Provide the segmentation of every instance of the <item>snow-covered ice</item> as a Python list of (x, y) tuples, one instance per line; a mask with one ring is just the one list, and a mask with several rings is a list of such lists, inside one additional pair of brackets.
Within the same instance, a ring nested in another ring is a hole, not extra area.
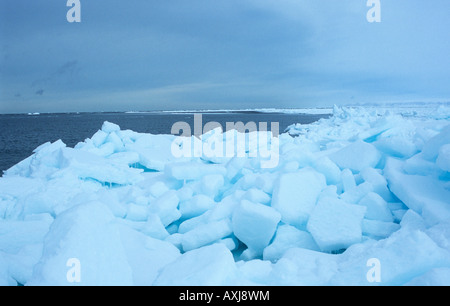
[[(252, 157), (249, 144), (239, 143), (247, 150), (245, 156), (221, 158), (201, 157), (176, 157), (170, 152), (176, 136), (144, 134), (122, 129), (116, 124), (107, 122), (90, 138), (69, 149), (61, 140), (39, 146), (32, 155), (6, 171), (0, 179), (0, 285), (359, 285), (450, 285), (450, 106), (443, 104), (438, 106), (416, 105), (406, 106), (334, 107), (331, 117), (311, 124), (295, 124), (279, 137), (279, 161), (275, 168), (263, 168), (258, 157)], [(215, 131), (191, 140), (208, 144), (215, 139), (226, 139), (232, 134)]]
[(274, 187), (272, 199), (272, 206), (281, 213), (282, 218), (282, 222), (296, 226), (300, 228), (305, 226), (309, 216), (316, 205), (317, 199), (321, 191), (326, 185), (326, 180), (324, 176), (313, 169), (308, 167), (291, 173), (284, 173), (280, 175)]
[(230, 285), (232, 281), (237, 273), (237, 268), (231, 253), (223, 244), (217, 243), (211, 245), (202, 247), (185, 253), (173, 261), (162, 268), (154, 284), (157, 285), (197, 286), (218, 285)]
[(233, 234), (248, 247), (253, 254), (262, 255), (263, 250), (270, 242), (277, 228), (277, 226), (281, 219), (281, 214), (275, 209), (262, 204), (249, 202), (251, 201), (243, 200), (241, 202), (234, 211), (232, 218)]
[(326, 197), (319, 200), (311, 213), (308, 220), (307, 229), (312, 235), (319, 247), (323, 251), (338, 251), (346, 248), (361, 241), (362, 237), (362, 223), (366, 209), (365, 207), (346, 203), (346, 202), (338, 198)]
[(348, 168), (349, 169), (356, 173), (370, 167), (375, 167), (379, 161), (381, 156), (380, 152), (371, 144), (358, 139), (357, 141), (353, 142), (336, 152), (330, 155), (331, 160), (333, 161), (342, 169)]

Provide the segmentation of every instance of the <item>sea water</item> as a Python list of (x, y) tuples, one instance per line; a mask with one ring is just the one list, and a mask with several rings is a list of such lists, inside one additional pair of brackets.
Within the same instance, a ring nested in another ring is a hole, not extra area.
[[(52, 142), (61, 139), (67, 146), (71, 147), (91, 136), (100, 129), (104, 120), (118, 124), (123, 130), (128, 129), (141, 133), (162, 134), (170, 134), (173, 124), (179, 121), (187, 122), (193, 129), (194, 114), (187, 112), (144, 112), (128, 113), (102, 112), (100, 113), (57, 113), (35, 114), (8, 114), (0, 115), (0, 172), (6, 170), (31, 155), (35, 148), (48, 141)], [(248, 111), (238, 112), (222, 112), (208, 112), (202, 114), (204, 122), (215, 121), (225, 126), (226, 122), (241, 122), (245, 124), (251, 121), (256, 123), (267, 122), (269, 127), (271, 122), (278, 122), (280, 134), (289, 126), (296, 123), (307, 124), (329, 116), (321, 114), (289, 114), (272, 112), (272, 113)]]

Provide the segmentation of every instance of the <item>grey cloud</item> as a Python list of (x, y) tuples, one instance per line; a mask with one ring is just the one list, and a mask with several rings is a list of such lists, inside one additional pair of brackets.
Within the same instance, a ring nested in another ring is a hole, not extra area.
[(78, 60), (71, 60), (66, 62), (60, 66), (46, 77), (35, 80), (32, 83), (32, 87), (36, 87), (46, 85), (64, 80), (66, 78), (70, 78), (76, 75), (80, 70), (78, 62)]
[(70, 60), (72, 61), (68, 61), (58, 68), (56, 72), (55, 71), (55, 75), (60, 76), (66, 74), (72, 75), (77, 72), (79, 71), (79, 67), (78, 62), (77, 60)]

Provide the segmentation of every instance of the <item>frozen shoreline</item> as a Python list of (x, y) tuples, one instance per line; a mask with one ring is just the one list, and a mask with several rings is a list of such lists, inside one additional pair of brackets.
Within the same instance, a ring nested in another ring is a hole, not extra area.
[[(450, 285), (450, 107), (440, 104), (432, 107), (334, 107), (331, 118), (308, 124), (291, 126), (288, 133), (279, 135), (279, 165), (272, 169), (262, 169), (260, 157), (204, 157), (175, 158), (170, 152), (176, 136), (137, 133), (107, 122), (94, 136), (70, 149), (60, 141), (40, 145), (33, 155), (8, 170), (0, 180), (0, 285), (74, 285), (67, 277), (69, 258), (83, 266), (80, 284), (89, 285), (426, 285)], [(375, 258), (380, 265), (381, 282), (368, 278), (369, 261)], [(202, 136), (203, 144), (208, 146), (227, 135), (218, 133)], [(300, 110), (318, 114), (330, 110)]]

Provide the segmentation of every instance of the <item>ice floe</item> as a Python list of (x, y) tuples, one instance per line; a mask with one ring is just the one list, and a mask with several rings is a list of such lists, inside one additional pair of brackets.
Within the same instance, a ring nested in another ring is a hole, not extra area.
[[(450, 285), (450, 113), (448, 105), (435, 108), (420, 106), (399, 109), (386, 107), (334, 107), (332, 117), (309, 124), (295, 124), (279, 137), (279, 159), (276, 167), (261, 167), (261, 158), (252, 154), (252, 147), (244, 143), (236, 144), (245, 148), (244, 156), (233, 156), (225, 158), (177, 157), (172, 154), (172, 145), (180, 143), (176, 136), (144, 134), (121, 129), (117, 124), (106, 122), (92, 137), (69, 149), (62, 141), (42, 144), (29, 157), (6, 171), (0, 179), (0, 285), (332, 285)], [(210, 145), (211, 139), (226, 139), (232, 134), (215, 131), (203, 137), (191, 136), (192, 143), (204, 142)]]

